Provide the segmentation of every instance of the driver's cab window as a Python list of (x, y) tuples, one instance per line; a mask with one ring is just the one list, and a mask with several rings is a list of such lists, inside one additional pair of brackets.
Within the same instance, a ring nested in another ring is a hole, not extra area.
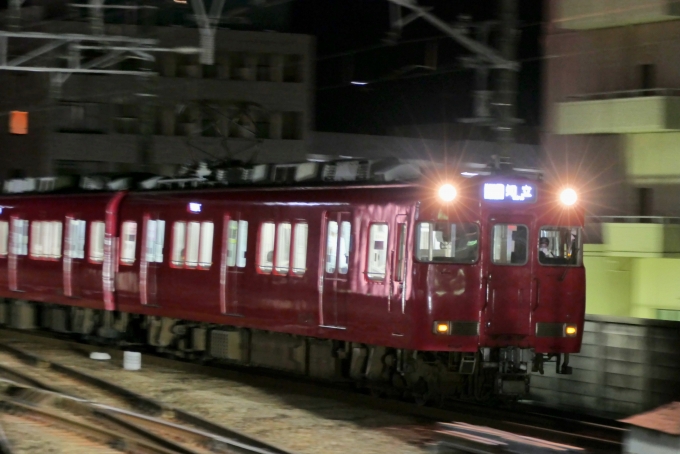
[(527, 250), (528, 229), (525, 225), (497, 224), (493, 226), (492, 239), (492, 260), (494, 264), (505, 265), (522, 265), (527, 263)]
[(581, 266), (582, 261), (582, 249), (581, 244), (582, 238), (581, 227), (541, 227), (539, 234), (538, 246), (539, 250), (538, 254), (539, 262), (543, 265)]

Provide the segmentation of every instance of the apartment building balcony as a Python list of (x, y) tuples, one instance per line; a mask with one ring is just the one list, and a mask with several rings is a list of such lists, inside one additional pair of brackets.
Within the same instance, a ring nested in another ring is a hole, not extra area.
[(614, 134), (647, 133), (680, 131), (680, 89), (645, 89), (636, 90), (619, 91), (572, 96), (565, 102), (558, 103), (556, 134)]
[(612, 27), (656, 22), (680, 19), (680, 4), (675, 0), (657, 0), (651, 1), (629, 0), (559, 0), (556, 15), (553, 21), (559, 28), (574, 30), (598, 29)]

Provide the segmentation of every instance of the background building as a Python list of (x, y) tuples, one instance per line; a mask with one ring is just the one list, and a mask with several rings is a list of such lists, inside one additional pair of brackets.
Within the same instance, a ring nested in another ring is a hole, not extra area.
[[(197, 54), (187, 52), (187, 48), (199, 46), (199, 30), (190, 26), (191, 8), (174, 6), (157, 10), (150, 19), (142, 14), (106, 14), (104, 34), (156, 38), (160, 48), (177, 48), (179, 52), (155, 52), (156, 61), (147, 68), (158, 73), (158, 77), (71, 74), (59, 89), (55, 90), (47, 73), (0, 72), (0, 111), (27, 111), (28, 129), (26, 134), (11, 130), (11, 114), (0, 131), (0, 178), (23, 174), (28, 176), (63, 173), (139, 170), (146, 159), (149, 170), (164, 172), (171, 167), (191, 160), (232, 158), (274, 161), (304, 160), (313, 119), (314, 37), (284, 33), (218, 29), (215, 38), (215, 65), (201, 65)], [(88, 17), (78, 12), (71, 14), (63, 1), (22, 9), (22, 29), (59, 34), (91, 32)], [(144, 68), (144, 61), (130, 57), (107, 62), (106, 69), (138, 71)], [(10, 57), (23, 54), (37, 47), (35, 40), (10, 39)], [(66, 65), (52, 52), (32, 61), (32, 65)], [(146, 158), (140, 149), (146, 147)], [(148, 134), (141, 134), (146, 125)]]
[(680, 85), (680, 4), (672, 0), (652, 1), (630, 1), (550, 0), (545, 2), (545, 58), (543, 92), (544, 132), (542, 140), (545, 167), (556, 178), (575, 181), (587, 191), (586, 203), (593, 215), (627, 214), (632, 215), (680, 215), (680, 205)]

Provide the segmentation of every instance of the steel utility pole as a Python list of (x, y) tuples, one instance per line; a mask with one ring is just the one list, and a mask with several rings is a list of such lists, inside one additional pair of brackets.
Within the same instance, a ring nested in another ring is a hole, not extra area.
[[(502, 68), (497, 71), (497, 107), (499, 111), (497, 129), (502, 155), (509, 156), (509, 145), (514, 142), (514, 126), (518, 121), (516, 117), (517, 71)], [(516, 25), (517, 19), (517, 0), (500, 0), (500, 25), (499, 48), (500, 53), (506, 61), (515, 61), (516, 55), (517, 33)]]
[[(500, 161), (507, 161), (510, 153), (510, 146), (514, 141), (514, 126), (520, 121), (515, 117), (516, 111), (517, 73), (521, 67), (516, 59), (517, 26), (517, 0), (499, 0), (499, 21), (478, 25), (476, 40), (468, 35), (468, 26), (456, 27), (448, 24), (430, 13), (431, 8), (420, 7), (416, 0), (388, 0), (391, 4), (392, 35), (397, 37), (404, 26), (416, 19), (422, 18), (446, 34), (474, 54), (461, 59), (465, 67), (474, 69), (476, 74), (476, 89), (474, 95), (474, 117), (460, 121), (488, 127), (495, 131), (497, 140), (500, 145), (500, 158), (495, 162), (496, 167), (500, 167)], [(494, 49), (487, 42), (492, 29), (498, 29), (498, 49)], [(495, 76), (494, 90), (489, 89), (489, 74)], [(410, 15), (402, 17), (401, 7), (413, 11)]]

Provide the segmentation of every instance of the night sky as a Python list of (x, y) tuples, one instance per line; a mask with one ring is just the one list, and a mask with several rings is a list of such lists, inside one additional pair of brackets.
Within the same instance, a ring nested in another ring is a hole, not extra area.
[[(388, 45), (383, 42), (389, 30), (389, 13), (387, 0), (294, 0), (291, 12), (291, 32), (315, 35), (317, 39), (317, 57), (316, 130), (373, 134), (387, 134), (393, 126), (453, 122), (472, 115), (473, 71), (462, 68), (458, 58), (469, 53), (424, 20), (419, 19), (405, 27), (397, 45)], [(518, 116), (525, 120), (527, 126), (537, 127), (540, 117), (540, 43), (539, 38), (542, 0), (518, 0), (520, 36), (517, 58), (523, 63), (519, 81)], [(431, 12), (446, 22), (455, 22), (460, 15), (471, 16), (473, 23), (496, 19), (497, 9), (496, 0), (420, 0), (420, 5), (435, 7)], [(425, 50), (427, 45), (423, 38), (437, 38), (438, 65), (435, 70), (418, 67), (425, 65)], [(363, 87), (348, 85), (345, 79), (350, 73), (355, 81), (375, 81)]]

